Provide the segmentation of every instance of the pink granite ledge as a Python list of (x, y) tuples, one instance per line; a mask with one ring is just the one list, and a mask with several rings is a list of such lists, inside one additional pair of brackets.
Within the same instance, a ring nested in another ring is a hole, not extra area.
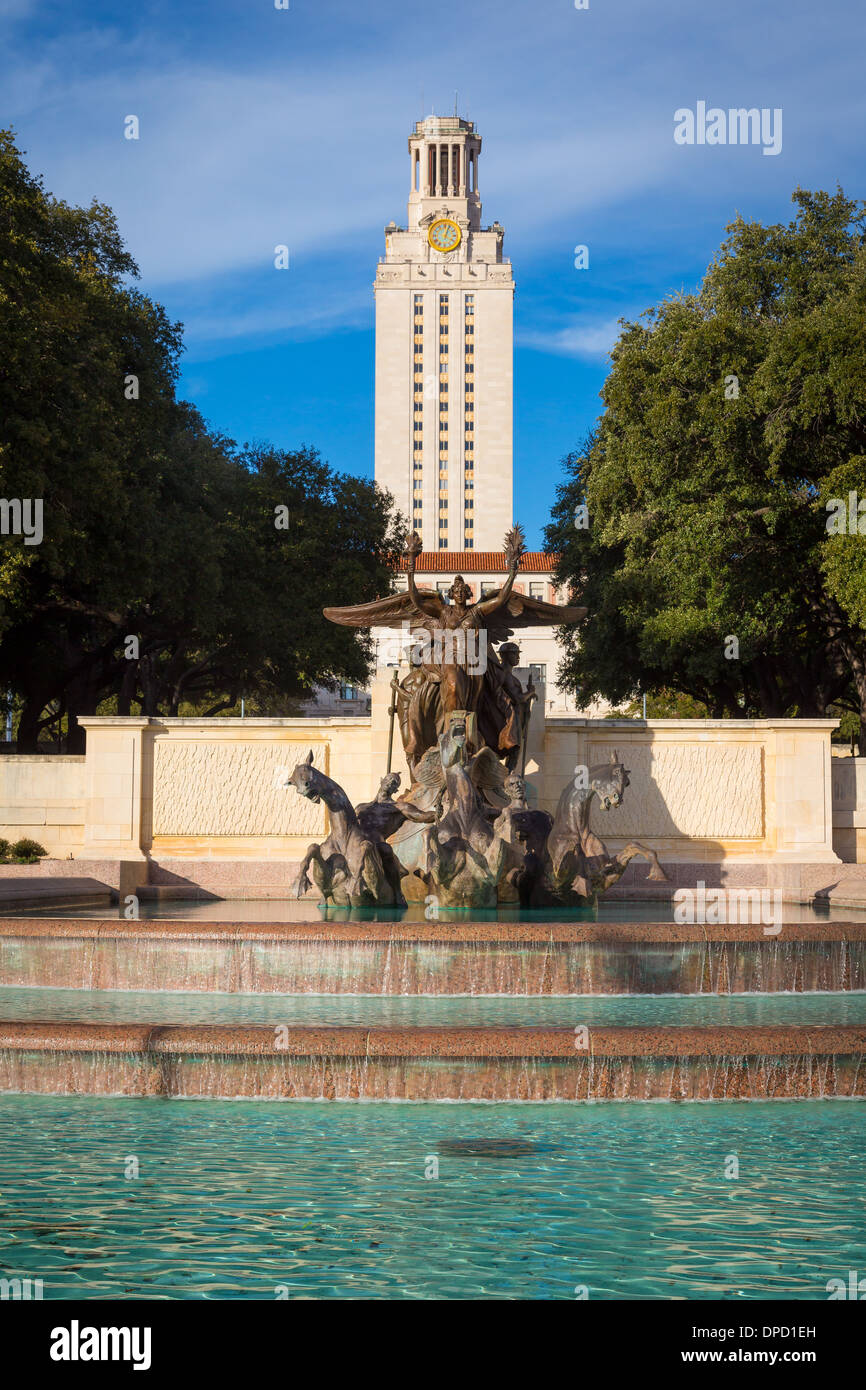
[(574, 1028), (540, 1026), (412, 1027), (193, 1025), (152, 1027), (141, 1024), (28, 1022), (0, 1022), (0, 1050), (31, 1052), (142, 1053), (153, 1055), (196, 1055), (460, 1058), (516, 1057), (529, 1058), (568, 1058), (577, 1062), (588, 1057), (724, 1057), (797, 1055), (801, 1056), (860, 1055), (866, 1052), (866, 1026), (834, 1025), (784, 1026), (665, 1026), (589, 1027), (589, 1047), (577, 1047)]
[(0, 877), (0, 909), (30, 907), (92, 907), (111, 904), (113, 893), (109, 885), (89, 877), (54, 877), (42, 878), (30, 876), (8, 878)]
[(771, 933), (759, 924), (692, 925), (661, 922), (446, 922), (366, 922), (232, 923), (182, 920), (136, 921), (90, 918), (0, 918), (0, 938), (59, 938), (89, 940), (196, 941), (211, 943), (264, 942), (290, 944), (294, 942), (351, 943), (416, 942), (426, 944), (492, 943), (513, 946), (539, 944), (679, 944), (715, 942), (772, 943), (780, 940), (824, 943), (866, 940), (866, 921), (791, 922)]

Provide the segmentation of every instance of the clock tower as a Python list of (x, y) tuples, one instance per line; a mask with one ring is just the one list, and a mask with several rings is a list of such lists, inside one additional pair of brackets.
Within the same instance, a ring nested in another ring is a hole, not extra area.
[(417, 123), (409, 138), (410, 186), (406, 227), (388, 224), (376, 276), (375, 477), (392, 494), (429, 551), (499, 551), (512, 518), (513, 281), (510, 262), (503, 257), (503, 228), (496, 222), (482, 227), (478, 171), (481, 141), (473, 122), (457, 117), (429, 117)]

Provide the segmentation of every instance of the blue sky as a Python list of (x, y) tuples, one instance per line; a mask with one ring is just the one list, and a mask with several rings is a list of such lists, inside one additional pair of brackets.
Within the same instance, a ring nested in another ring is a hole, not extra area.
[[(14, 125), (31, 167), (54, 193), (76, 203), (109, 202), (142, 272), (142, 287), (186, 325), (182, 391), (216, 427), (241, 442), (267, 440), (286, 448), (314, 443), (335, 468), (372, 474), (373, 392), (373, 275), (386, 221), (404, 222), (409, 165), (406, 141), (412, 122), (433, 109), (469, 115), (484, 137), (479, 176), (485, 222), (502, 221), (517, 283), (515, 378), (515, 513), (536, 545), (551, 505), (563, 455), (578, 444), (595, 419), (616, 324), (699, 280), (734, 212), (765, 221), (788, 220), (794, 186), (836, 187), (863, 197), (866, 9), (844, 0), (733, 0), (714, 7), (691, 0), (595, 0), (578, 12), (572, 0), (480, 0), (453, 6), (379, 0), (292, 0), (288, 10), (275, 10), (273, 0), (194, 0), (75, 6), (42, 0), (0, 0), (0, 123)], [(783, 108), (783, 146), (775, 158), (752, 146), (679, 146), (673, 141), (674, 111), (704, 101), (710, 106)], [(291, 269), (273, 269), (273, 247), (290, 247)], [(127, 114), (140, 117), (141, 140), (122, 138)], [(590, 246), (590, 270), (573, 268), (576, 244)]]

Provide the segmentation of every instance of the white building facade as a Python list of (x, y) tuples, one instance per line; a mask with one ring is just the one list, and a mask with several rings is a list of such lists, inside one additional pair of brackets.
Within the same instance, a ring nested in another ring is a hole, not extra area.
[(385, 251), (376, 273), (375, 475), (420, 535), (426, 550), (466, 551), (499, 547), (512, 522), (513, 279), (510, 262), (503, 255), (504, 229), (497, 223), (482, 227), (479, 175), (481, 140), (473, 123), (458, 117), (430, 117), (417, 123), (409, 139), (410, 173), (407, 225), (385, 227)]

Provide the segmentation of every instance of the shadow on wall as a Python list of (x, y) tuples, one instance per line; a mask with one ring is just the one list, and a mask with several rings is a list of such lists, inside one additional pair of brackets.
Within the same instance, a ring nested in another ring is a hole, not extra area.
[(630, 783), (621, 806), (604, 813), (595, 800), (590, 823), (597, 834), (615, 839), (647, 838), (670, 839), (699, 839), (703, 845), (712, 840), (762, 840), (765, 832), (763, 750), (759, 743), (723, 744), (675, 743), (617, 743), (614, 738), (606, 742), (591, 740), (589, 754), (591, 764), (607, 762), (616, 749), (630, 772)]

